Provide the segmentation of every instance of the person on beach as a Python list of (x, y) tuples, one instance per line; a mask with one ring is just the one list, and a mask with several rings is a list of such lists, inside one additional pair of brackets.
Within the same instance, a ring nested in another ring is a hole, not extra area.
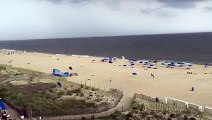
[(154, 79), (155, 76), (153, 76), (155, 75), (151, 73), (151, 77)]

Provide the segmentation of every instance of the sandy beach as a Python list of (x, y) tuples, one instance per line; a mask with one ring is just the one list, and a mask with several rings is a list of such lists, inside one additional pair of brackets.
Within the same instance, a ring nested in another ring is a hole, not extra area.
[[(102, 89), (114, 88), (123, 90), (125, 96), (129, 97), (133, 97), (133, 93), (140, 93), (148, 95), (155, 97), (170, 97), (178, 99), (205, 106), (209, 106), (212, 107), (212, 67), (208, 67), (206, 68), (202, 65), (193, 65), (192, 69), (180, 68), (176, 67), (171, 69), (171, 68), (162, 67), (158, 66), (158, 69), (151, 69), (143, 70), (147, 68), (145, 68), (141, 65), (137, 63), (134, 67), (128, 66), (124, 67), (123, 65), (130, 65), (128, 60), (117, 59), (114, 63), (111, 64), (107, 62), (101, 62), (102, 57), (89, 57), (87, 56), (83, 57), (77, 56), (55, 55), (39, 53), (28, 53), (27, 53), (4, 55), (0, 52), (0, 64), (6, 64), (11, 65), (15, 67), (25, 68), (39, 71), (51, 74), (53, 69), (55, 68), (72, 73), (78, 73), (78, 76), (68, 77), (68, 81), (74, 81), (80, 83), (85, 83), (92, 86), (99, 87)], [(137, 73), (136, 77), (132, 75), (133, 71)], [(150, 76), (152, 72), (155, 76), (154, 80), (151, 76)], [(195, 91), (191, 91), (191, 87), (195, 87)], [(74, 70), (69, 70), (70, 65)], [(191, 72), (194, 74), (187, 74), (187, 72)]]

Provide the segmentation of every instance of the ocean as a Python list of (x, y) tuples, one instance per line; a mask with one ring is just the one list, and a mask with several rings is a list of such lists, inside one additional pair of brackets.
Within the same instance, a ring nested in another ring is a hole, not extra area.
[(183, 34), (172, 34), (150, 35), (145, 35), (125, 36), (103, 37), (74, 38), (44, 39), (22, 40), (4, 41), (0, 41), (0, 49), (8, 49), (23, 50), (31, 52), (39, 52), (57, 54), (65, 54), (70, 55), (75, 54), (79, 55), (102, 56), (109, 57), (111, 56), (116, 57), (120, 57), (125, 56), (125, 58), (145, 59), (158, 60), (165, 60), (184, 61), (196, 63), (212, 63), (212, 33), (185, 33)]

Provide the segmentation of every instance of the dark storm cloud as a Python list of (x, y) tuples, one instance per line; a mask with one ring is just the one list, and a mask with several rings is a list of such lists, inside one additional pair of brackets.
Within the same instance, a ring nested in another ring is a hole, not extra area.
[(187, 9), (196, 7), (197, 2), (205, 1), (203, 0), (157, 0), (160, 2), (164, 4), (165, 4), (166, 7), (169, 7), (183, 9)]

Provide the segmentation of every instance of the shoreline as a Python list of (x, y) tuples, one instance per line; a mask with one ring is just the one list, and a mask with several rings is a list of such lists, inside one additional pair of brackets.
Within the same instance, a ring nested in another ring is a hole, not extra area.
[[(119, 59), (123, 59), (121, 57), (113, 56), (95, 56), (91, 55), (75, 54), (70, 54), (56, 53), (40, 52), (32, 51), (18, 50), (4, 49), (0, 49), (0, 51), (3, 50), (19, 51), (25, 52), (28, 53), (36, 53), (50, 55), (54, 55), (58, 56), (56, 55), (67, 56), (79, 57), (83, 57), (98, 58), (105, 58), (114, 57)], [(147, 61), (151, 61), (155, 60), (162, 61), (179, 62), (185, 62), (198, 65), (203, 65), (208, 64), (208, 66), (212, 66), (212, 61), (211, 63), (197, 62), (183, 60), (181, 61), (177, 60), (161, 59), (134, 59), (137, 61), (142, 60)], [(124, 58), (127, 60), (130, 58)]]

